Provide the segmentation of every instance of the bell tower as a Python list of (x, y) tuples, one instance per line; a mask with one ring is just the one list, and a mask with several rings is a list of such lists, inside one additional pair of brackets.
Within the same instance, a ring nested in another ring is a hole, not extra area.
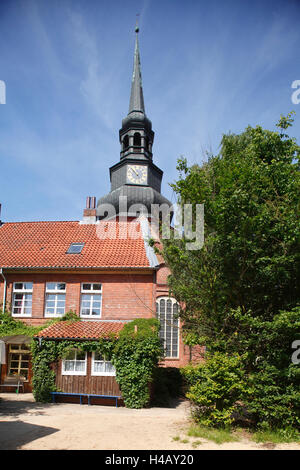
[(133, 71), (131, 83), (131, 89), (128, 114), (122, 121), (122, 126), (119, 131), (120, 151), (120, 160), (110, 168), (111, 192), (98, 200), (96, 212), (97, 216), (97, 220), (103, 218), (103, 207), (107, 204), (114, 206), (116, 215), (125, 211), (120, 208), (120, 199), (125, 197), (129, 208), (137, 204), (144, 208), (141, 210), (150, 214), (152, 204), (166, 204), (171, 207), (171, 203), (161, 195), (161, 184), (163, 173), (161, 169), (153, 163), (153, 158), (152, 149), (154, 138), (154, 133), (152, 129), (152, 123), (146, 115), (143, 92), (138, 35), (139, 31), (138, 25), (135, 28), (135, 43)]

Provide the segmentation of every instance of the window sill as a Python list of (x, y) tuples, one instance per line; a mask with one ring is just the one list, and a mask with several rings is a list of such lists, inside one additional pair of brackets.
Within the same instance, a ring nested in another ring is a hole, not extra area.
[(47, 318), (62, 318), (64, 314), (44, 314), (44, 317)]
[(96, 319), (101, 319), (101, 315), (94, 315), (96, 316), (87, 315), (83, 316), (85, 315), (80, 315), (80, 318), (93, 320)]
[(28, 318), (32, 317), (32, 314), (16, 314), (12, 313), (12, 317), (28, 317)]
[(102, 372), (104, 373), (91, 373), (91, 376), (100, 376), (98, 377), (105, 376), (110, 376), (114, 377), (117, 375), (114, 373), (108, 373)]
[(62, 376), (85, 376), (87, 375), (86, 372), (62, 372)]

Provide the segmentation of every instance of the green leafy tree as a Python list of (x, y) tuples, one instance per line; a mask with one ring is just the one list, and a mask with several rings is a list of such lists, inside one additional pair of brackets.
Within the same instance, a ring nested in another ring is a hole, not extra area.
[[(186, 249), (187, 240), (163, 240), (163, 254), (172, 272), (169, 281), (171, 292), (182, 304), (181, 317), (184, 321), (186, 341), (192, 344), (205, 344), (210, 352), (237, 353), (243, 356), (247, 373), (255, 373), (262, 360), (283, 373), (273, 374), (279, 380), (279, 376), (288, 378), (291, 362), (291, 342), (299, 338), (300, 274), (300, 228), (299, 223), (300, 195), (299, 148), (295, 139), (286, 135), (286, 129), (293, 124), (292, 112), (287, 117), (281, 116), (277, 131), (265, 130), (261, 126), (249, 127), (239, 135), (223, 135), (220, 154), (209, 158), (202, 166), (195, 165), (189, 168), (185, 159), (178, 161), (179, 179), (172, 185), (181, 203), (204, 204), (205, 216), (205, 245), (200, 251), (190, 251)], [(286, 386), (298, 387), (300, 379), (294, 375), (289, 385), (282, 378), (280, 389), (283, 394)], [(296, 399), (290, 402), (289, 408), (294, 417), (298, 412)]]

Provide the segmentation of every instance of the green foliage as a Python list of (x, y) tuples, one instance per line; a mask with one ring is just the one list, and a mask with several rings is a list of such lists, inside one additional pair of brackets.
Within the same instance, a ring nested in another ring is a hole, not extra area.
[(76, 321), (80, 321), (80, 317), (73, 311), (71, 310), (67, 312), (57, 321), (68, 321), (72, 322)]
[(195, 406), (194, 413), (195, 420), (202, 425), (207, 426), (225, 427), (229, 425), (233, 422), (233, 415), (239, 408), (237, 402), (241, 395), (247, 394), (247, 385), (245, 382), (245, 372), (243, 364), (243, 358), (237, 355), (231, 356), (217, 352), (202, 363), (196, 366), (187, 366), (181, 370), (189, 386), (187, 396)]
[(153, 378), (153, 374), (159, 360), (163, 355), (161, 343), (158, 336), (159, 324), (156, 319), (137, 319), (125, 325), (121, 331), (119, 339), (116, 344), (112, 357), (112, 361), (116, 368), (116, 379), (120, 386), (126, 407), (131, 408), (141, 408), (149, 405), (150, 395), (150, 384)]
[[(299, 426), (300, 409), (298, 392), (299, 386), (299, 366), (291, 364), (292, 342), (300, 338), (300, 226), (299, 222), (300, 202), (300, 180), (299, 163), (300, 149), (295, 140), (287, 135), (286, 131), (293, 123), (292, 112), (287, 116), (281, 116), (277, 126), (279, 131), (265, 130), (261, 126), (249, 127), (239, 135), (223, 135), (220, 154), (209, 158), (202, 166), (194, 165), (189, 168), (185, 159), (178, 160), (179, 179), (172, 186), (181, 203), (204, 204), (205, 218), (205, 244), (201, 250), (190, 251), (185, 248), (188, 240), (164, 239), (162, 253), (172, 273), (169, 280), (170, 291), (184, 306), (179, 314), (185, 325), (185, 339), (188, 344), (204, 344), (210, 353), (222, 352), (233, 356), (242, 354), (247, 390), (252, 392), (251, 399), (240, 395), (251, 411), (254, 422), (258, 424), (267, 422), (270, 426), (276, 426), (283, 419), (293, 426)], [(205, 395), (210, 393), (209, 376), (199, 390)]]
[(263, 442), (264, 443), (271, 443), (275, 444), (284, 443), (300, 442), (300, 433), (294, 428), (289, 427), (279, 428), (280, 429), (270, 430), (269, 428), (265, 429), (261, 429), (253, 434), (253, 440), (259, 443)]
[(249, 413), (251, 413), (259, 429), (278, 429), (282, 427), (291, 427), (300, 428), (300, 370), (292, 364), (287, 368), (279, 368), (264, 361), (260, 362), (255, 371), (250, 374), (248, 380), (249, 386), (248, 395), (243, 397), (245, 405)]
[(188, 436), (193, 437), (199, 437), (211, 441), (215, 442), (217, 444), (222, 444), (228, 442), (235, 442), (239, 440), (238, 435), (233, 434), (231, 430), (226, 428), (218, 429), (213, 429), (209, 427), (197, 424), (199, 425), (194, 425), (189, 428), (188, 432)]
[(27, 336), (32, 337), (40, 331), (44, 327), (40, 326), (38, 327), (30, 326), (25, 324), (21, 321), (13, 318), (10, 313), (6, 312), (2, 312), (0, 315), (0, 338), (4, 336), (23, 335)]
[(32, 342), (31, 349), (32, 355), (33, 377), (32, 381), (33, 389), (33, 394), (36, 401), (41, 402), (51, 402), (51, 397), (50, 392), (56, 390), (55, 381), (55, 375), (53, 371), (50, 367), (50, 364), (56, 360), (56, 352), (55, 343), (52, 341), (42, 341), (41, 346), (36, 339)]
[[(108, 359), (112, 361), (116, 368), (116, 379), (120, 386), (125, 405), (132, 408), (140, 408), (147, 405), (149, 401), (149, 386), (155, 368), (162, 354), (161, 344), (158, 335), (158, 322), (154, 319), (139, 319), (125, 325), (118, 339), (114, 334), (109, 338), (101, 338), (97, 341), (74, 341), (70, 340), (58, 341), (43, 340), (41, 341), (35, 340), (32, 348), (33, 360), (33, 391), (36, 401), (47, 402), (51, 400), (50, 392), (55, 390), (55, 375), (49, 365), (59, 359), (66, 357), (71, 350), (75, 349), (87, 352), (97, 351)], [(138, 330), (135, 332), (135, 325)], [(68, 319), (64, 321), (72, 321)]]

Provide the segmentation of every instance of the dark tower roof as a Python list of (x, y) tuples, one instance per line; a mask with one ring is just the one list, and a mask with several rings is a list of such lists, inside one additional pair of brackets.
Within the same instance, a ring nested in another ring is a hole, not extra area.
[(128, 115), (132, 112), (140, 112), (145, 114), (144, 98), (143, 95), (142, 80), (140, 62), (140, 55), (139, 51), (138, 34), (139, 30), (136, 26), (135, 32), (136, 31), (135, 49), (134, 56), (134, 62), (132, 79), (130, 101), (129, 106), (129, 110)]
[[(139, 29), (136, 25), (135, 31), (136, 35), (135, 42), (134, 59), (130, 98), (128, 115), (122, 120), (122, 129), (120, 130), (120, 134), (127, 131), (131, 126), (138, 127), (142, 126), (148, 130), (148, 132), (152, 133), (152, 124), (146, 115), (145, 108), (142, 83), (141, 65), (139, 48), (138, 35)], [(153, 135), (152, 138), (153, 141)]]

